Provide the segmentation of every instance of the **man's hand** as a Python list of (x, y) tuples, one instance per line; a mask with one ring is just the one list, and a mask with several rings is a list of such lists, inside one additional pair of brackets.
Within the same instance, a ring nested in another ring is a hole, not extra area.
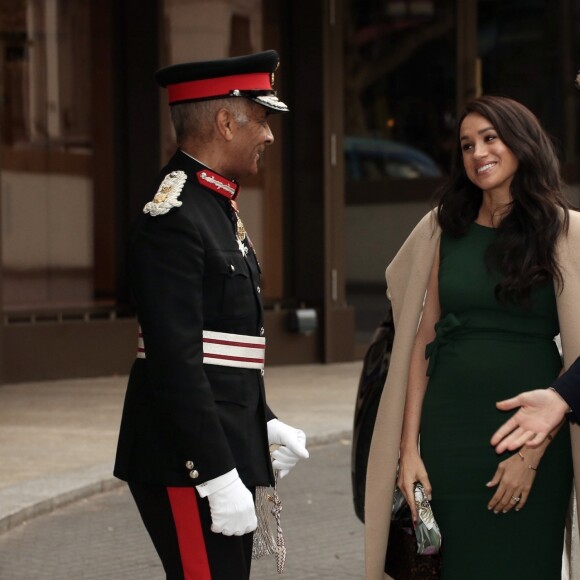
[(496, 403), (498, 409), (507, 411), (519, 407), (521, 408), (495, 432), (490, 443), (495, 447), (497, 453), (502, 453), (506, 450), (515, 450), (525, 445), (529, 447), (537, 447), (543, 442), (550, 432), (561, 423), (569, 409), (567, 403), (553, 389), (539, 389), (525, 392), (513, 398)]
[(208, 495), (212, 522), (211, 530), (216, 533), (221, 533), (227, 536), (240, 536), (254, 531), (257, 526), (257, 520), (253, 498), (251, 493), (238, 476), (234, 481), (225, 487)]
[(268, 439), (270, 444), (282, 445), (272, 453), (273, 463), (273, 468), (277, 470), (280, 478), (286, 476), (299, 460), (308, 458), (309, 454), (306, 448), (306, 435), (302, 430), (294, 428), (276, 419), (272, 419), (267, 423)]

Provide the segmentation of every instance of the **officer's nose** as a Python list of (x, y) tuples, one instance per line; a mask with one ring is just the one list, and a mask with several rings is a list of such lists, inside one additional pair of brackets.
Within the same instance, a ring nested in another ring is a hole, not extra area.
[(266, 145), (270, 145), (273, 144), (274, 140), (274, 136), (270, 128), (269, 124), (266, 124), (265, 128), (266, 132), (265, 141), (264, 141)]

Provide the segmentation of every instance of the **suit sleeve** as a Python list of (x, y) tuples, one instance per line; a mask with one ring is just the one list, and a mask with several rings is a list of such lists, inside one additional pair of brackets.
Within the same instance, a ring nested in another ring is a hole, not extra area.
[(580, 212), (569, 210), (569, 227), (566, 235), (562, 235), (558, 244), (557, 253), (558, 261), (563, 277), (563, 287), (558, 289), (557, 295), (558, 313), (563, 354), (564, 366), (567, 370), (550, 385), (565, 399), (572, 411), (567, 417), (576, 423), (580, 418), (580, 319), (578, 307), (580, 288), (580, 263), (578, 259), (580, 252)]
[(277, 416), (270, 408), (266, 403), (265, 407), (266, 419), (267, 422), (273, 419), (277, 419)]
[(574, 422), (579, 422), (580, 410), (580, 356), (570, 367), (570, 368), (554, 381), (551, 385), (556, 391), (568, 404), (571, 411), (567, 417)]
[(191, 460), (200, 475), (193, 482), (197, 485), (226, 473), (236, 467), (233, 456), (221, 424), (211, 388), (203, 367), (203, 308), (204, 247), (198, 231), (178, 210), (162, 216), (148, 217), (141, 220), (133, 235), (130, 250), (130, 277), (146, 352), (147, 373), (162, 416), (176, 443), (176, 452), (182, 456), (183, 465)]

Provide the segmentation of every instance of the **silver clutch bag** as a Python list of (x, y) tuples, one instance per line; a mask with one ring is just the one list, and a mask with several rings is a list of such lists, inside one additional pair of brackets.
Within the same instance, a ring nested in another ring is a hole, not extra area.
[[(417, 545), (417, 554), (424, 555), (433, 555), (438, 553), (441, 547), (442, 540), (439, 526), (435, 520), (431, 506), (427, 498), (422, 485), (419, 482), (415, 483), (414, 494), (415, 505), (418, 513), (418, 520), (414, 529)], [(413, 527), (409, 508), (402, 493), (397, 486), (394, 493), (392, 513), (392, 521), (397, 522), (398, 525), (410, 534), (413, 534)]]
[(415, 483), (414, 495), (415, 503), (418, 513), (418, 521), (415, 532), (418, 548), (418, 553), (424, 555), (433, 555), (438, 553), (441, 547), (441, 533), (438, 525), (435, 520), (431, 506), (427, 498), (423, 486), (419, 483)]
[(257, 520), (257, 527), (253, 536), (252, 559), (258, 559), (264, 556), (275, 556), (278, 574), (282, 574), (284, 569), (286, 556), (286, 549), (283, 536), (280, 517), (282, 509), (282, 504), (277, 492), (277, 473), (275, 473), (275, 483), (273, 487), (256, 487), (256, 496), (255, 501)]

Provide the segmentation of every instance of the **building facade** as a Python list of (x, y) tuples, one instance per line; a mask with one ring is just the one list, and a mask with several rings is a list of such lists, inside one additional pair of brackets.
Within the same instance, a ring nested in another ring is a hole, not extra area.
[(313, 3), (252, 0), (5, 0), (0, 5), (0, 210), (2, 331), (0, 335), (0, 382), (9, 382), (127, 372), (135, 350), (136, 326), (125, 279), (125, 243), (130, 222), (148, 200), (150, 184), (175, 147), (164, 96), (152, 80), (155, 69), (172, 63), (226, 57), (275, 47), (282, 57), (275, 86), (292, 113), (271, 119), (277, 142), (268, 149), (261, 175), (241, 184), (240, 209), (261, 259), (270, 364), (347, 361), (360, 357), (385, 308), (384, 268), (420, 216), (428, 210), (431, 194), (447, 173), (455, 119), (468, 99), (483, 92), (512, 96), (533, 109), (557, 141), (570, 198), (576, 205), (580, 196), (580, 94), (572, 83), (580, 64), (580, 0), (367, 0), (319, 0)]

